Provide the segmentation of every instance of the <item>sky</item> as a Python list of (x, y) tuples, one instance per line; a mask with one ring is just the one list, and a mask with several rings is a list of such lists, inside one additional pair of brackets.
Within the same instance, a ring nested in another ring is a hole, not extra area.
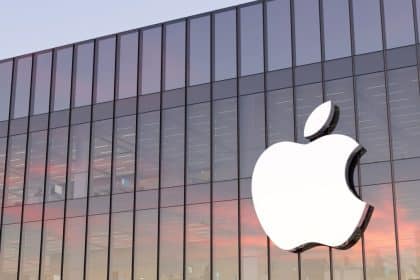
[(18, 1), (5, 0), (1, 2), (0, 17), (0, 60), (33, 52), (102, 36), (179, 18), (253, 1), (250, 0), (140, 0), (136, 1), (82, 0), (74, 0), (60, 1), (46, 0), (32, 1), (28, 0)]

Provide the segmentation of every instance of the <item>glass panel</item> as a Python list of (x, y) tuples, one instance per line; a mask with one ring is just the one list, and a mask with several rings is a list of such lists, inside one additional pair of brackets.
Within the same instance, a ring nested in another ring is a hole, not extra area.
[(415, 44), (413, 15), (412, 0), (401, 0), (397, 1), (393, 0), (384, 0), (384, 8), (386, 39), (386, 48), (393, 48), (413, 44)]
[(2, 229), (1, 248), (2, 250), (0, 256), (0, 279), (5, 280), (13, 280), (17, 279), (18, 275), (17, 273), (18, 269), (19, 245), (20, 245), (19, 235), (20, 229), (20, 224), (13, 224), (9, 225), (3, 225)]
[(326, 60), (349, 56), (351, 55), (350, 29), (349, 18), (349, 9), (348, 1), (344, 0), (324, 0), (323, 3), (323, 24), (324, 30), (325, 58)]
[(267, 11), (266, 10), (267, 56), (267, 66), (269, 71), (291, 67), (292, 62), (291, 37), (290, 1), (274, 0), (276, 1), (269, 1), (265, 2)]
[(185, 86), (185, 54), (186, 50), (185, 41), (185, 21), (175, 23), (171, 24), (165, 26), (165, 33), (166, 37), (165, 44), (165, 90), (183, 87)]
[(262, 4), (255, 5), (249, 6), (240, 9), (240, 44), (241, 60), (240, 64), (241, 68), (240, 71), (242, 76), (259, 73), (263, 72), (264, 67), (263, 56), (263, 30), (262, 25), (263, 21), (262, 16)]
[(387, 119), (386, 98), (384, 77), (384, 73), (376, 73), (364, 76), (360, 76), (356, 78), (356, 90), (359, 122), (358, 126), (359, 132), (359, 138), (360, 142), (368, 152), (361, 158), (361, 162), (372, 162), (385, 160), (389, 160), (389, 149), (388, 128)]
[(134, 190), (135, 170), (135, 152), (136, 130), (136, 116), (129, 116), (127, 117), (119, 118), (115, 120), (114, 149), (114, 154), (113, 193), (118, 193), (130, 191)]
[(138, 73), (137, 75), (138, 49), (138, 32), (133, 32), (129, 33), (120, 35), (119, 40), (119, 46), (118, 79), (118, 99), (125, 98), (137, 95), (137, 81)]
[(210, 40), (211, 36), (210, 31), (210, 16), (203, 16), (205, 17), (195, 18), (190, 20), (189, 25), (189, 86), (194, 85), (206, 83), (210, 82), (210, 50), (211, 44)]
[(22, 199), (24, 180), (25, 165), (26, 145), (26, 134), (22, 135), (12, 136), (9, 139), (8, 154), (7, 163), (5, 193), (4, 202), (4, 206), (8, 206), (19, 205), (22, 203)]
[(151, 112), (139, 115), (138, 124), (138, 144), (137, 185), (137, 189), (141, 190), (146, 189), (157, 188), (159, 183), (159, 147), (160, 125), (160, 112)]
[(70, 127), (71, 129), (69, 155), (68, 179), (67, 188), (67, 198), (70, 199), (85, 197), (87, 196), (88, 182), (88, 176), (90, 133), (90, 123), (83, 124)]
[(152, 93), (160, 91), (161, 77), (161, 27), (151, 28), (153, 29), (142, 30), (142, 46), (141, 50), (142, 54), (141, 75), (141, 93), (144, 94)]
[(13, 114), (13, 118), (17, 118), (24, 117), (28, 115), (29, 102), (30, 96), (31, 79), (32, 63), (32, 56), (27, 56), (18, 59), (14, 62), (16, 63), (15, 70), (14, 100)]
[(41, 233), (41, 222), (39, 221), (37, 222), (23, 223), (22, 234), (22, 239), (21, 250), (19, 279), (37, 279), (39, 274), (39, 259), (40, 255)]
[[(413, 2), (413, 4), (415, 3), (416, 8), (417, 22), (417, 26), (419, 26), (420, 22), (420, 0), (415, 0), (417, 1)], [(417, 27), (417, 31), (419, 38), (420, 36), (420, 28)]]
[(11, 94), (12, 73), (12, 69), (13, 61), (11, 60), (0, 63), (0, 121), (6, 120), (9, 119), (10, 94)]
[(135, 245), (134, 266), (134, 279), (157, 279), (157, 252), (158, 244), (157, 246), (158, 226), (158, 209), (151, 209), (149, 210), (136, 211)]
[(296, 65), (300, 65), (318, 62), (321, 60), (320, 31), (319, 18), (319, 8), (317, 0), (294, 0), (295, 24)]
[(297, 280), (299, 279), (298, 258), (298, 254), (288, 252), (280, 249), (270, 241), (270, 267), (271, 279), (280, 279)]
[(420, 106), (420, 98), (418, 88), (417, 69), (414, 67), (388, 71), (388, 81), (389, 101), (392, 135), (393, 153), (394, 159), (396, 159), (420, 156), (420, 149), (419, 145), (420, 139), (420, 122), (418, 109)]
[(53, 88), (53, 107), (54, 111), (68, 109), (70, 102), (72, 70), (72, 65), (73, 47), (66, 47), (68, 48), (59, 49), (55, 51), (55, 68)]
[(236, 66), (236, 10), (230, 10), (225, 12), (215, 14), (215, 23), (214, 30), (215, 34), (214, 45), (215, 64), (214, 68), (215, 74), (214, 72), (215, 77), (214, 78), (216, 81), (235, 77), (237, 69)]
[(161, 181), (161, 186), (163, 187), (180, 186), (184, 184), (184, 133), (185, 111), (184, 106), (172, 109), (164, 110), (162, 113), (162, 136)]
[(93, 216), (89, 216), (88, 219), (87, 252), (86, 253), (86, 280), (107, 280), (108, 254), (108, 240), (109, 232), (108, 234), (109, 219), (108, 215), (97, 215)]
[(132, 234), (133, 226), (133, 221), (132, 212), (124, 212), (120, 213), (112, 213), (111, 238), (110, 263), (110, 278), (114, 280), (122, 280), (131, 279), (132, 253), (132, 244), (133, 232)]
[(115, 54), (116, 40), (115, 36), (109, 38), (98, 40), (96, 41), (97, 45), (96, 72), (96, 77), (95, 81), (96, 85), (95, 89), (96, 103), (110, 101), (114, 99), (114, 87), (115, 65)]
[(216, 279), (239, 279), (238, 248), (238, 201), (232, 201), (218, 202), (213, 204), (213, 277)]
[(78, 217), (74, 218), (66, 218), (65, 233), (64, 253), (63, 270), (63, 280), (83, 279), (84, 262), (85, 244), (85, 229), (86, 217)]
[(50, 92), (51, 78), (52, 56), (51, 52), (35, 54), (35, 71), (33, 89), (34, 92), (32, 108), (32, 114), (38, 114), (47, 113), (49, 110), (49, 104)]
[(167, 208), (161, 208), (160, 213), (160, 240), (159, 269), (159, 279), (164, 280), (181, 280), (183, 276), (183, 207), (171, 207)]
[(330, 279), (330, 270), (329, 253), (327, 247), (317, 247), (312, 249), (301, 254), (301, 279), (315, 279), (319, 280), (323, 279), (326, 280)]
[(61, 279), (61, 262), (62, 250), (63, 228), (63, 219), (58, 220), (48, 220), (44, 222), (43, 235), (42, 251), (41, 270), (41, 279)]
[(68, 128), (66, 127), (50, 130), (49, 138), (48, 151), (47, 183), (47, 190), (46, 196), (47, 201), (52, 201), (63, 200), (65, 197), (66, 175), (67, 159), (67, 150)]
[(344, 250), (338, 250), (334, 249), (332, 253), (333, 261), (332, 259), (333, 271), (333, 280), (363, 280), (362, 250), (362, 242), (359, 240), (352, 248)]
[(93, 127), (91, 149), (91, 161), (90, 192), (90, 196), (109, 194), (111, 190), (110, 186), (111, 180), (111, 172), (112, 150), (112, 120), (106, 120), (93, 123)]
[(76, 53), (74, 85), (74, 102), (73, 107), (77, 107), (91, 104), (92, 88), (93, 66), (93, 60), (94, 46), (93, 42), (88, 42), (76, 46)]
[(5, 176), (6, 160), (6, 153), (7, 139), (5, 138), (0, 138), (0, 218), (2, 214), (3, 196), (4, 180)]
[(373, 0), (369, 1), (361, 0), (353, 0), (353, 17), (355, 44), (355, 50), (356, 54), (366, 53), (381, 50), (382, 48), (382, 43), (381, 20), (380, 11), (379, 0)]
[(42, 203), (43, 199), (46, 159), (47, 137), (47, 131), (41, 131), (39, 132), (34, 132), (29, 134), (28, 152), (26, 176), (25, 191), (25, 204), (36, 203)]
[(187, 184), (193, 184), (205, 182), (210, 182), (210, 165), (211, 161), (210, 156), (210, 103), (203, 103), (201, 104), (192, 105), (187, 107), (187, 146)]
[(277, 142), (284, 141), (294, 141), (294, 126), (293, 103), (293, 89), (283, 89), (281, 90), (272, 91), (267, 93), (267, 125), (268, 141), (270, 145)]

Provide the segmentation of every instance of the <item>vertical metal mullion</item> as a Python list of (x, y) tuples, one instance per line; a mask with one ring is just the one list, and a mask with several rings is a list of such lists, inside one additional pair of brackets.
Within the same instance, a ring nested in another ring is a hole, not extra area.
[(189, 45), (189, 40), (190, 20), (186, 19), (184, 23), (185, 37), (185, 67), (184, 72), (185, 70), (184, 93), (184, 190), (183, 197), (184, 195), (183, 212), (183, 271), (182, 278), (186, 280), (186, 275), (185, 271), (186, 265), (186, 250), (187, 242), (186, 244), (187, 215), (186, 216), (187, 210), (186, 204), (187, 174), (187, 166), (188, 166), (187, 162), (188, 158), (187, 157), (188, 146), (187, 123), (188, 119), (187, 102), (187, 96), (188, 92), (187, 92), (189, 76), (189, 52), (190, 54)]
[(215, 74), (214, 71), (214, 67), (215, 59), (214, 61), (215, 54), (214, 56), (215, 50), (215, 32), (214, 28), (215, 16), (213, 12), (210, 15), (210, 120), (209, 118), (210, 124), (210, 279), (213, 279), (213, 264), (214, 252), (213, 245), (214, 247), (213, 236), (213, 201), (213, 156), (214, 158), (213, 144), (214, 140), (213, 129), (214, 122), (213, 121), (213, 96), (214, 78)]

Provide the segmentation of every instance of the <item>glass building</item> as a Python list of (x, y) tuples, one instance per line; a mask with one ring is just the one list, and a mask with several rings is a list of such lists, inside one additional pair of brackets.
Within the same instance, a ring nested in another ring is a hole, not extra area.
[[(0, 280), (39, 279), (181, 280), (360, 279), (420, 279), (420, 97), (419, 91), (420, 27), (420, 0), (267, 0), (230, 8), (0, 61)], [(277, 249), (263, 232), (256, 218), (250, 196), (250, 178), (256, 158), (270, 144), (284, 140), (303, 142), (303, 126), (308, 114), (325, 100), (333, 100), (340, 108), (340, 119), (336, 131), (356, 138), (367, 150), (356, 169), (354, 180), (361, 197), (375, 207), (373, 217), (362, 239), (351, 249), (342, 251), (325, 247), (316, 247), (298, 255)]]

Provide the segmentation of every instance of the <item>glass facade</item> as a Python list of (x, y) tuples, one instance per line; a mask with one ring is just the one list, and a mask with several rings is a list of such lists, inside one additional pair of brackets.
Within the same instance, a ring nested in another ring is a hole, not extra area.
[[(420, 2), (407, 0), (268, 0), (257, 2), (1, 61), (0, 68), (0, 280), (31, 279), (193, 280), (348, 279), (420, 279), (420, 147), (419, 35)], [(304, 144), (303, 126), (310, 112), (324, 100), (333, 100), (340, 108), (340, 118), (335, 131), (356, 138), (367, 149), (355, 171), (354, 182), (361, 197), (375, 207), (370, 224), (361, 240), (351, 249), (343, 251), (320, 246), (298, 254), (285, 252), (275, 247), (261, 229), (252, 205), (250, 177), (257, 157), (268, 146), (279, 141), (296, 141)]]

